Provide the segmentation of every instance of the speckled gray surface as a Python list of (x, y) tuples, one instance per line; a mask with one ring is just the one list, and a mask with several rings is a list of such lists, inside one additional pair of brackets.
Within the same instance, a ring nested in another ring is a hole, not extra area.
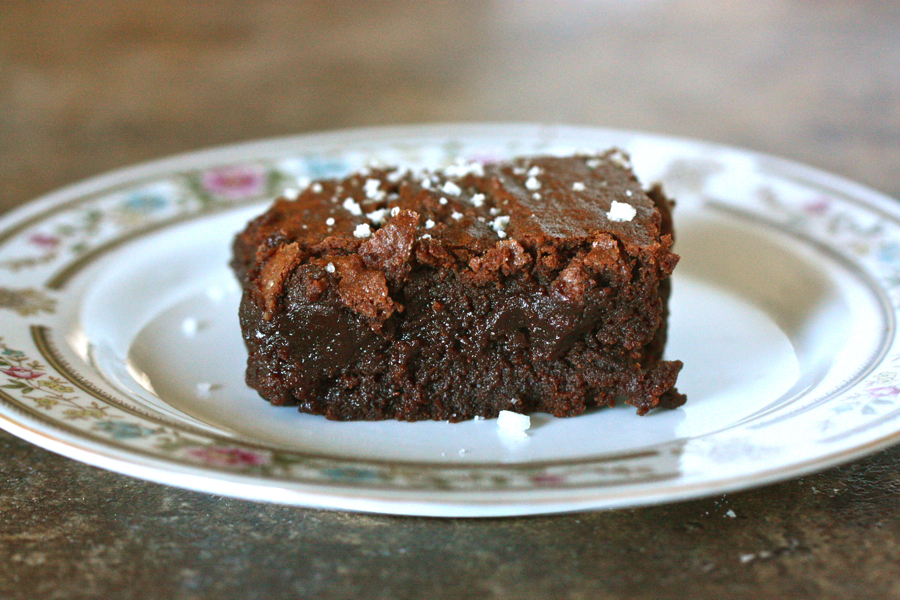
[[(872, 0), (858, 2), (781, 0), (740, 4), (707, 0), (652, 0), (588, 3), (563, 1), (365, 2), (113, 2), (70, 3), (11, 0), (0, 4), (0, 210), (7, 210), (64, 184), (135, 162), (218, 144), (348, 126), (451, 121), (551, 121), (627, 128), (701, 138), (770, 152), (826, 169), (900, 197), (900, 3)], [(528, 518), (451, 520), (361, 515), (246, 502), (147, 483), (80, 464), (0, 432), (0, 598), (222, 599), (227, 598), (539, 599), (670, 598), (900, 598), (900, 448), (816, 475), (727, 496), (637, 509)]]
[(828, 598), (897, 597), (900, 593), (900, 474), (896, 470), (900, 448), (821, 474), (752, 491), (657, 507), (527, 518), (489, 519), (426, 519), (322, 511), (229, 499), (148, 483), (76, 463), (2, 434), (0, 452), (5, 458), (0, 469), (0, 598), (309, 598), (462, 599), (660, 598), (665, 597), (718, 598)]

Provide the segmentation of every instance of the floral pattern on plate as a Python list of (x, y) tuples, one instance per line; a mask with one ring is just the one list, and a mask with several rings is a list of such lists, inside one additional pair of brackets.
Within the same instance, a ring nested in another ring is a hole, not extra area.
[[(900, 210), (875, 192), (790, 163), (718, 146), (633, 133), (574, 128), (506, 126), (450, 127), (341, 132), (216, 150), (130, 169), (77, 186), (5, 216), (0, 223), (0, 307), (5, 319), (0, 332), (0, 415), (3, 427), (37, 443), (102, 466), (164, 482), (251, 498), (277, 500), (322, 506), (414, 514), (463, 515), (523, 514), (638, 504), (734, 489), (825, 467), (900, 440), (900, 354), (893, 332), (900, 291)], [(91, 284), (78, 278), (83, 269), (102, 260), (114, 260), (119, 249), (152, 232), (269, 201), (286, 189), (304, 187), (310, 179), (343, 175), (372, 161), (434, 167), (459, 159), (495, 159), (517, 154), (569, 151), (620, 145), (633, 152), (642, 179), (662, 179), (675, 196), (693, 198), (693, 210), (734, 215), (822, 250), (865, 280), (877, 301), (883, 301), (885, 338), (862, 367), (812, 394), (799, 393), (723, 431), (684, 437), (640, 451), (510, 464), (468, 462), (461, 451), (461, 461), (440, 463), (382, 461), (300, 452), (193, 426), (105, 381), (88, 359), (79, 364), (75, 350), (57, 351), (41, 340), (76, 319), (80, 299)], [(807, 441), (794, 458), (776, 441), (787, 434)]]

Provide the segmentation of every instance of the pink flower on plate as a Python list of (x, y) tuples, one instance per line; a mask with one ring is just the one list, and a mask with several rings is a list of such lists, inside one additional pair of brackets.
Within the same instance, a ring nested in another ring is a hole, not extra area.
[(255, 466), (265, 464), (271, 461), (269, 455), (261, 453), (257, 453), (242, 449), (226, 447), (205, 447), (203, 448), (195, 448), (188, 451), (188, 455), (202, 460), (205, 464), (213, 466)]
[(54, 248), (59, 245), (61, 240), (57, 237), (42, 233), (36, 233), (29, 237), (29, 242), (40, 247), (48, 249)]
[(230, 200), (239, 200), (261, 195), (265, 190), (267, 179), (265, 170), (259, 166), (251, 165), (235, 165), (208, 170), (201, 175), (201, 183), (203, 187), (214, 195)]
[(566, 478), (560, 475), (545, 474), (533, 475), (530, 479), (535, 485), (552, 486), (556, 486), (565, 483)]
[(7, 375), (21, 379), (34, 379), (42, 376), (45, 374), (38, 372), (19, 366), (10, 366), (9, 368), (0, 370)]
[(807, 202), (803, 207), (803, 210), (808, 213), (814, 215), (821, 215), (827, 212), (830, 207), (830, 203), (827, 198), (817, 198)]
[(873, 397), (878, 397), (895, 396), (900, 394), (900, 388), (892, 386), (885, 386), (883, 387), (871, 388), (868, 390), (868, 394)]

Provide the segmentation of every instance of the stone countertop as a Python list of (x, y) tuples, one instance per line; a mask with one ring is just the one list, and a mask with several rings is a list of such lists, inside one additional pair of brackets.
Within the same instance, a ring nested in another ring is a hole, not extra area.
[[(501, 0), (493, 2), (231, 2), (20, 2), (0, 3), (0, 211), (8, 210), (56, 188), (117, 167), (194, 149), (257, 138), (366, 125), (470, 121), (558, 122), (642, 130), (711, 140), (771, 153), (820, 167), (900, 198), (900, 4), (886, 1), (772, 1), (738, 4), (708, 0), (604, 2)], [(741, 493), (644, 508), (528, 518), (448, 520), (341, 513), (240, 501), (149, 483), (79, 464), (0, 432), (0, 597), (5, 598), (547, 598), (900, 598), (900, 449), (895, 448), (826, 472)]]

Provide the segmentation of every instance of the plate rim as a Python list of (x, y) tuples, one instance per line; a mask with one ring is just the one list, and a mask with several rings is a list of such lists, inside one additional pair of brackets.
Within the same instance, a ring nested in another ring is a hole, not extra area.
[(201, 163), (192, 167), (207, 166), (213, 157), (226, 156), (239, 150), (252, 150), (259, 148), (287, 147), (300, 141), (327, 140), (349, 136), (384, 138), (395, 137), (411, 138), (413, 132), (426, 132), (421, 137), (439, 137), (450, 132), (460, 135), (483, 132), (501, 133), (519, 130), (588, 131), (595, 134), (613, 137), (638, 137), (673, 143), (685, 143), (700, 148), (723, 150), (753, 157), (765, 164), (787, 168), (795, 179), (800, 173), (805, 178), (826, 181), (829, 187), (851, 195), (863, 194), (878, 198), (879, 203), (887, 202), (888, 206), (900, 202), (885, 192), (841, 175), (776, 154), (692, 137), (664, 134), (641, 130), (560, 123), (520, 122), (464, 122), (453, 122), (351, 127), (275, 136), (223, 144), (175, 153), (107, 170), (85, 177), (42, 194), (0, 214), (0, 234), (4, 223), (8, 219), (39, 212), (67, 196), (95, 191), (104, 188), (107, 180), (130, 179), (139, 175), (146, 177), (168, 169), (169, 165)]
[[(283, 495), (291, 496), (286, 503), (328, 508), (424, 516), (508, 516), (642, 505), (660, 501), (678, 501), (699, 496), (737, 490), (780, 481), (835, 466), (900, 443), (900, 428), (858, 446), (824, 454), (816, 459), (747, 476), (721, 480), (711, 486), (709, 481), (673, 486), (664, 484), (634, 497), (635, 483), (626, 487), (632, 492), (622, 494), (618, 501), (609, 499), (613, 486), (591, 494), (589, 489), (578, 490), (578, 495), (586, 496), (581, 502), (549, 499), (535, 507), (533, 498), (523, 503), (489, 502), (473, 505), (463, 499), (413, 502), (407, 498), (383, 499), (362, 498), (352, 492), (356, 487), (347, 486), (347, 495), (336, 495), (334, 485), (321, 485), (319, 491), (308, 489), (315, 484), (282, 482), (279, 498), (271, 499), (248, 493), (252, 490), (272, 490), (265, 477), (218, 470), (213, 476), (200, 467), (190, 467), (129, 452), (127, 458), (116, 457), (107, 446), (57, 430), (57, 436), (16, 421), (8, 414), (4, 402), (0, 415), (0, 423), (5, 430), (32, 443), (76, 460), (120, 473), (170, 485), (253, 500), (285, 502)], [(574, 125), (557, 125), (530, 123), (447, 123), (437, 124), (350, 128), (247, 141), (182, 153), (105, 172), (52, 191), (0, 215), (0, 235), (5, 234), (10, 223), (40, 220), (52, 209), (67, 206), (89, 194), (110, 190), (111, 182), (132, 185), (138, 180), (231, 162), (229, 156), (241, 151), (253, 160), (278, 155), (293, 146), (307, 146), (320, 141), (349, 141), (356, 137), (382, 144), (390, 139), (421, 140), (451, 136), (507, 136), (536, 137), (543, 131), (552, 131), (557, 135), (588, 130), (592, 135), (624, 138), (637, 137), (667, 144), (685, 144), (697, 148), (731, 152), (754, 158), (763, 166), (776, 169), (788, 178), (810, 180), (817, 187), (825, 187), (857, 201), (863, 196), (866, 204), (900, 218), (897, 201), (882, 192), (820, 169), (768, 154), (718, 143), (638, 131)], [(192, 478), (202, 480), (204, 485), (184, 485), (165, 476), (175, 471), (194, 471)], [(535, 495), (535, 488), (524, 490), (504, 490), (503, 495)], [(228, 486), (235, 486), (241, 493), (229, 493)], [(547, 490), (558, 495), (561, 490)]]
[(551, 489), (539, 491), (539, 498), (520, 499), (515, 496), (535, 495), (535, 490), (509, 490), (500, 501), (494, 498), (479, 501), (468, 498), (449, 500), (429, 497), (441, 492), (422, 492), (425, 498), (411, 500), (407, 491), (365, 489), (368, 496), (355, 494), (353, 486), (319, 486), (289, 482), (272, 485), (271, 480), (258, 476), (219, 471), (213, 476), (202, 471), (194, 473), (190, 467), (130, 454), (130, 459), (114, 456), (108, 447), (80, 440), (75, 443), (51, 437), (11, 420), (4, 414), (0, 414), (3, 429), (21, 439), (67, 458), (115, 473), (186, 490), (225, 496), (235, 499), (330, 510), (340, 510), (414, 517), (489, 518), (555, 514), (645, 506), (660, 503), (681, 502), (704, 497), (753, 489), (823, 471), (884, 450), (900, 442), (900, 432), (891, 433), (859, 446), (785, 467), (762, 471), (756, 474), (720, 479), (714, 487), (703, 481), (667, 486), (648, 484), (631, 485), (624, 488), (609, 487), (601, 505), (592, 489), (561, 490)]

